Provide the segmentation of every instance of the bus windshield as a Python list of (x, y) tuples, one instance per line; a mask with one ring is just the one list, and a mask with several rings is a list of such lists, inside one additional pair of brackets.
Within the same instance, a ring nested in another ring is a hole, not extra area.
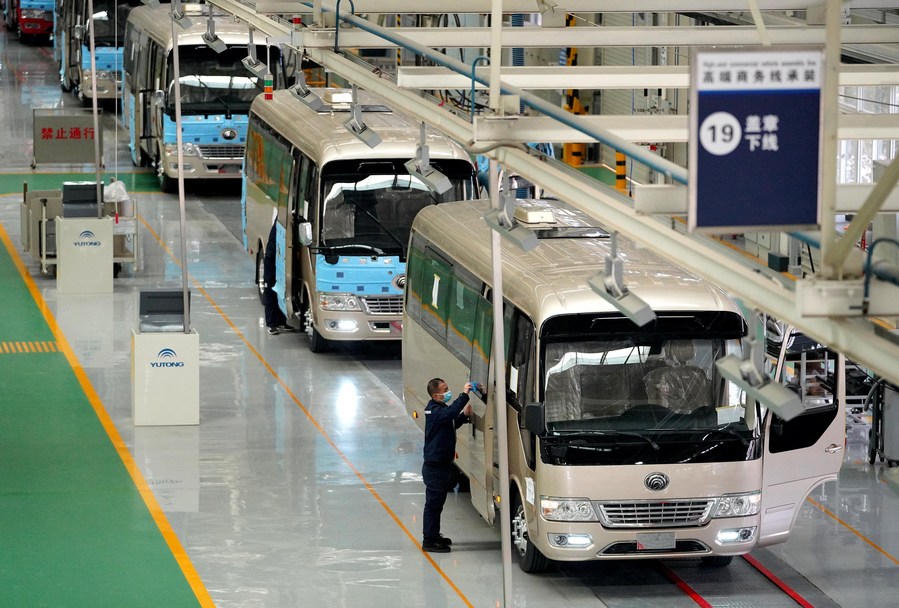
[(550, 326), (543, 339), (543, 390), (548, 444), (555, 446), (547, 452), (566, 464), (718, 462), (758, 458), (758, 418), (753, 404), (747, 409), (744, 392), (718, 375), (714, 362), (729, 353), (740, 353), (739, 331), (729, 333), (720, 325), (701, 332), (689, 331), (694, 319), (661, 319), (654, 323), (659, 326), (645, 331), (624, 319), (584, 319), (581, 336), (569, 334), (578, 323)]
[(472, 186), (472, 171), (470, 163), (460, 160), (431, 161), (432, 165), (447, 176), (454, 187), (440, 196), (429, 189), (427, 185), (409, 173), (403, 165), (408, 159), (379, 161), (335, 161), (325, 166), (322, 181), (323, 188), (320, 223), (322, 247), (340, 249), (354, 248), (379, 254), (405, 254), (413, 219), (422, 208), (445, 201), (469, 198)]
[[(141, 4), (139, 0), (127, 0), (121, 3), (114, 0), (96, 0), (93, 4), (94, 13), (87, 25), (94, 28), (95, 45), (119, 47), (124, 45), (124, 34), (126, 22), (131, 9)], [(87, 33), (83, 41), (87, 43)]]
[[(262, 92), (262, 83), (258, 78), (250, 74), (242, 64), (242, 59), (248, 56), (246, 47), (230, 47), (221, 53), (217, 53), (205, 45), (199, 46), (188, 46), (182, 45), (179, 49), (180, 68), (179, 73), (181, 94), (182, 114), (247, 114), (251, 103), (258, 93)], [(170, 82), (168, 91), (166, 112), (174, 114), (174, 82)], [(173, 74), (172, 54), (169, 54), (169, 74)]]

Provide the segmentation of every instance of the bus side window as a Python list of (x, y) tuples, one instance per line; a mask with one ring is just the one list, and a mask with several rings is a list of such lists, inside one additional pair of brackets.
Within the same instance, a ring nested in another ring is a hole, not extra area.
[[(513, 333), (510, 337), (511, 350), (507, 366), (508, 397), (511, 404), (520, 410), (529, 398), (529, 378), (531, 370), (529, 364), (534, 326), (530, 319), (518, 310), (513, 310)], [(507, 306), (507, 316), (512, 307)]]
[(423, 266), (421, 279), (422, 291), (421, 295), (422, 319), (425, 328), (443, 345), (446, 341), (448, 307), (450, 289), (453, 277), (453, 266), (439, 254), (431, 248), (426, 248), (425, 253), (425, 262)]
[(474, 323), (472, 330), (471, 379), (488, 386), (489, 377), (488, 376), (493, 336), (493, 307), (491, 302), (482, 295), (478, 297)]
[(420, 321), (421, 313), (421, 304), (423, 296), (421, 290), (421, 278), (425, 262), (425, 246), (424, 239), (418, 232), (413, 232), (409, 249), (407, 263), (407, 277), (405, 291), (405, 314), (415, 321)]
[[(448, 310), (447, 348), (452, 353), (471, 370), (471, 349), (474, 333), (476, 311), (480, 282), (474, 275), (462, 268), (456, 266)], [(486, 382), (486, 379), (480, 381)]]

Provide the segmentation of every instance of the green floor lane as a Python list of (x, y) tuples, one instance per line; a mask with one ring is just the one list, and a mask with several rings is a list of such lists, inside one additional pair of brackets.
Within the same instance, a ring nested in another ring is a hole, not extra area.
[(146, 502), (125, 465), (131, 455), (121, 456), (112, 440), (120, 441), (115, 431), (109, 434), (91, 404), (89, 393), (78, 378), (84, 374), (66, 359), (63, 337), (58, 341), (10, 256), (10, 239), (0, 225), (0, 282), (4, 299), (0, 325), (0, 359), (0, 607), (182, 607), (213, 604), (190, 564), (184, 557), (173, 534), (155, 501)]
[[(28, 183), (28, 190), (57, 190), (61, 188), (64, 181), (96, 181), (96, 172), (86, 172), (46, 173), (36, 172), (0, 174), (0, 195), (19, 193), (23, 192), (23, 184)], [(104, 183), (108, 184), (113, 176), (124, 183), (128, 192), (158, 192), (159, 188), (156, 173), (145, 169), (145, 171), (114, 174), (107, 172), (100, 173)]]

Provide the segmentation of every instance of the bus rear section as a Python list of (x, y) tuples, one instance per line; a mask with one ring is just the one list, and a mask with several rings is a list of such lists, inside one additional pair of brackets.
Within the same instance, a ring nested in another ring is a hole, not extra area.
[(40, 37), (49, 39), (53, 31), (54, 0), (17, 0), (17, 26), (20, 37), (24, 40), (31, 40)]
[[(845, 424), (833, 400), (790, 421), (780, 419), (719, 373), (715, 362), (726, 355), (747, 356), (747, 325), (738, 307), (721, 291), (646, 250), (626, 243), (620, 248), (627, 287), (651, 307), (657, 318), (640, 327), (592, 291), (587, 281), (602, 270), (611, 245), (601, 229), (588, 230), (593, 220), (557, 201), (541, 202), (541, 209), (553, 211), (554, 222), (532, 226), (540, 245), (529, 253), (503, 241), (505, 367), (506, 395), (496, 395), (490, 236), (482, 218), (489, 205), (478, 200), (423, 210), (413, 228), (403, 342), (404, 397), (407, 409), (421, 425), (427, 379), (439, 375), (454, 387), (473, 379), (488, 386), (488, 400), (473, 396), (473, 431), (458, 434), (456, 466), (469, 480), (473, 505), (489, 523), (496, 523), (501, 489), (498, 471), (499, 449), (507, 451), (510, 477), (509, 496), (513, 550), (523, 570), (536, 573), (555, 561), (700, 557), (709, 565), (721, 566), (756, 547), (786, 541), (807, 494), (839, 471)], [(494, 435), (496, 415), (506, 416), (509, 439), (502, 446)]]

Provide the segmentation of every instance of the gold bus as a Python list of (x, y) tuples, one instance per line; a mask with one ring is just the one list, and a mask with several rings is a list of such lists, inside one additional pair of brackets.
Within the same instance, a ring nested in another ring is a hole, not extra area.
[[(512, 543), (523, 571), (541, 571), (549, 561), (700, 557), (708, 565), (721, 566), (756, 547), (785, 541), (808, 492), (825, 481), (834, 479), (841, 465), (845, 420), (833, 400), (786, 423), (717, 373), (716, 359), (743, 351), (747, 327), (739, 307), (720, 290), (643, 248), (618, 243), (628, 288), (656, 311), (657, 319), (640, 328), (590, 289), (587, 280), (603, 269), (610, 248), (608, 235), (585, 215), (557, 201), (517, 201), (519, 209), (551, 210), (553, 222), (531, 226), (541, 243), (529, 253), (503, 241), (502, 249), (505, 368), (497, 371), (492, 351), (493, 317), (491, 239), (484, 217), (490, 201), (467, 201), (426, 208), (416, 217), (411, 234), (402, 348), (405, 407), (421, 427), (428, 379), (439, 375), (453, 388), (472, 380), (488, 387), (486, 401), (473, 393), (473, 426), (458, 435), (456, 465), (467, 480), (473, 505), (487, 522), (494, 523), (499, 498), (498, 453), (508, 451)], [(500, 446), (494, 431), (496, 406), (508, 422), (508, 443)], [(499, 396), (492, 390), (496, 373), (504, 374), (507, 392)]]
[(298, 99), (291, 90), (275, 91), (270, 101), (259, 95), (250, 108), (242, 203), (244, 212), (245, 246), (256, 261), (256, 281), (262, 298), (263, 255), (274, 222), (277, 248), (275, 293), (289, 323), (306, 330), (312, 352), (325, 351), (331, 341), (400, 340), (407, 243), (412, 220), (419, 210), (448, 200), (473, 199), (477, 192), (475, 171), (469, 156), (460, 145), (433, 131), (426, 132), (431, 166), (447, 177), (452, 186), (442, 196), (406, 169), (406, 163), (415, 157), (420, 138), (420, 123), (392, 111), (383, 100), (365, 91), (358, 91), (358, 104), (364, 123), (381, 137), (381, 143), (372, 148), (344, 128), (350, 117), (352, 92), (340, 88), (311, 89), (324, 102), (317, 111)]

